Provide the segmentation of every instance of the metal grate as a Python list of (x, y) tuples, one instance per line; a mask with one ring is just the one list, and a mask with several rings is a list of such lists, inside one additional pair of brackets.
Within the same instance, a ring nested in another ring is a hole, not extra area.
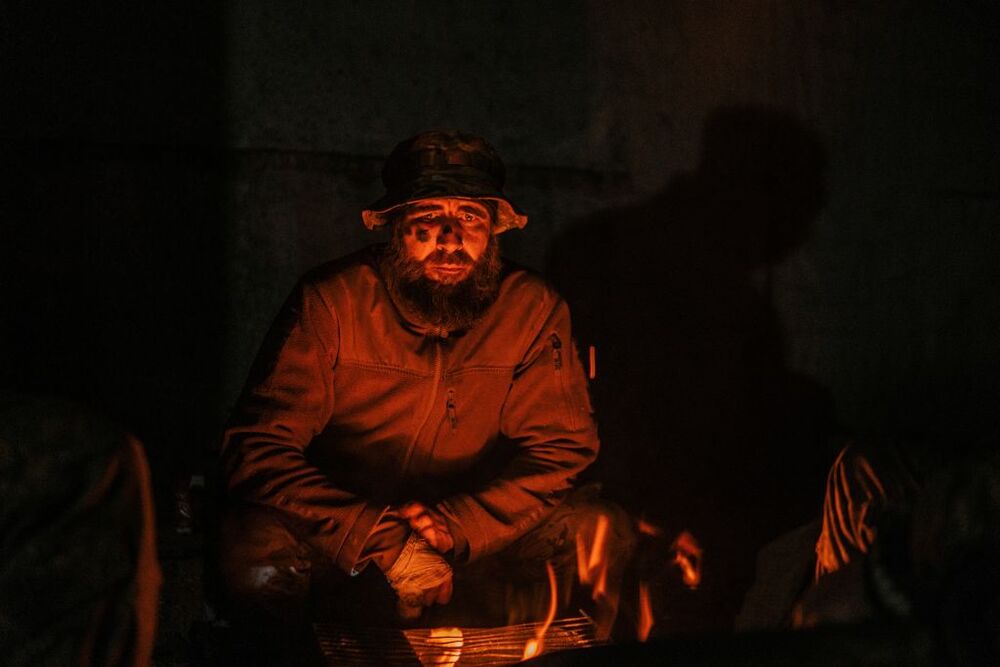
[[(356, 627), (324, 623), (316, 623), (314, 629), (321, 652), (327, 665), (449, 665), (466, 666), (509, 665), (520, 661), (527, 642), (535, 638), (542, 623), (531, 623), (493, 628), (432, 628), (400, 630)], [(594, 646), (599, 643), (595, 638), (594, 625), (587, 616), (555, 620), (545, 633), (543, 653)]]

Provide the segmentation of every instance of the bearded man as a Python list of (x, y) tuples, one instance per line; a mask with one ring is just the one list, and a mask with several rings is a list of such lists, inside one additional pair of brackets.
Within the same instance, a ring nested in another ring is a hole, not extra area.
[(221, 569), (230, 598), (284, 620), (300, 612), (310, 586), (322, 570), (344, 583), (373, 563), (397, 595), (400, 615), (411, 620), (425, 607), (450, 601), (454, 572), (498, 557), (572, 564), (574, 523), (593, 510), (593, 503), (563, 503), (579, 474), (595, 459), (599, 444), (584, 377), (572, 339), (568, 306), (539, 276), (500, 259), (497, 235), (528, 221), (503, 193), (504, 166), (493, 148), (484, 139), (453, 131), (431, 131), (400, 143), (387, 160), (382, 175), (388, 193), (361, 214), (369, 230), (391, 224), (391, 240), (315, 269), (300, 280), (269, 333), (225, 433), (221, 458), (230, 501), (222, 526)]

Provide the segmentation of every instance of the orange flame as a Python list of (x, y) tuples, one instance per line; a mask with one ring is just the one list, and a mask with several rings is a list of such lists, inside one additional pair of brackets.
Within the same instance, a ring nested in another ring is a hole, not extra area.
[(432, 628), (424, 640), (419, 642), (412, 640), (410, 642), (422, 666), (427, 667), (433, 665), (437, 666), (452, 667), (460, 660), (464, 641), (462, 629), (455, 627)]
[(608, 518), (603, 514), (599, 514), (597, 520), (594, 541), (592, 546), (588, 563), (589, 568), (592, 572), (600, 563), (604, 561), (604, 554), (608, 523)]
[(590, 583), (589, 578), (590, 574), (587, 568), (587, 550), (582, 533), (577, 532), (575, 536), (576, 552), (577, 557), (578, 575), (579, 579), (582, 584), (586, 584)]
[(597, 594), (597, 586), (606, 576), (607, 563), (606, 552), (607, 531), (609, 523), (606, 515), (600, 513), (597, 519), (593, 543), (588, 551), (584, 538), (580, 532), (576, 533), (576, 546), (578, 573), (581, 584), (589, 584), (595, 581), (595, 598)]
[(649, 588), (647, 582), (640, 582), (639, 587), (639, 607), (638, 638), (640, 642), (645, 642), (648, 638), (651, 629), (654, 623), (649, 594)]
[(649, 522), (644, 518), (640, 518), (637, 525), (639, 532), (646, 535), (653, 537), (659, 536), (662, 532), (660, 528)]
[(522, 661), (525, 661), (537, 656), (540, 652), (538, 640), (533, 638), (528, 641), (525, 646), (524, 652), (522, 656)]
[(690, 532), (682, 531), (671, 545), (671, 550), (675, 552), (673, 563), (680, 567), (684, 583), (690, 588), (697, 588), (701, 581), (702, 569), (702, 558), (703, 550)]
[(551, 595), (549, 609), (546, 619), (543, 624), (538, 630), (535, 637), (526, 643), (522, 657), (522, 661), (530, 659), (541, 654), (544, 649), (544, 637), (548, 629), (554, 620), (557, 610), (557, 585), (555, 572), (551, 562), (547, 561), (546, 566), (550, 587)]
[(600, 563), (600, 568), (592, 593), (592, 599), (596, 601), (600, 597), (606, 596), (607, 592), (607, 577), (608, 565), (607, 560), (602, 560)]

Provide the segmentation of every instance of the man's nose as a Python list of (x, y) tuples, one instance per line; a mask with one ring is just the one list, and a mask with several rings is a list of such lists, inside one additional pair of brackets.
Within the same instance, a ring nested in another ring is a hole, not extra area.
[(437, 247), (448, 252), (452, 252), (462, 247), (462, 239), (458, 230), (452, 224), (446, 223), (441, 226), (437, 236)]

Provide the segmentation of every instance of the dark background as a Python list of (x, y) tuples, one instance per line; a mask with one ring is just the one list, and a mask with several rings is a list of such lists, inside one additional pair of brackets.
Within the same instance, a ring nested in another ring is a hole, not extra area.
[(503, 236), (505, 255), (550, 274), (573, 304), (581, 350), (596, 346), (599, 370), (592, 387), (606, 451), (598, 472), (618, 500), (674, 530), (687, 527), (702, 535), (708, 553), (743, 552), (814, 513), (839, 434), (903, 434), (944, 443), (992, 436), (1000, 365), (1000, 165), (998, 161), (997, 14), (992, 2), (526, 2), (244, 2), (5, 4), (0, 11), (3, 155), (0, 368), (7, 388), (68, 395), (120, 420), (147, 444), (158, 492), (201, 469), (266, 327), (296, 278), (309, 267), (371, 242), (358, 211), (381, 194), (380, 162), (396, 142), (425, 128), (453, 126), (488, 137), (508, 162), (508, 195), (530, 214), (529, 227)]

